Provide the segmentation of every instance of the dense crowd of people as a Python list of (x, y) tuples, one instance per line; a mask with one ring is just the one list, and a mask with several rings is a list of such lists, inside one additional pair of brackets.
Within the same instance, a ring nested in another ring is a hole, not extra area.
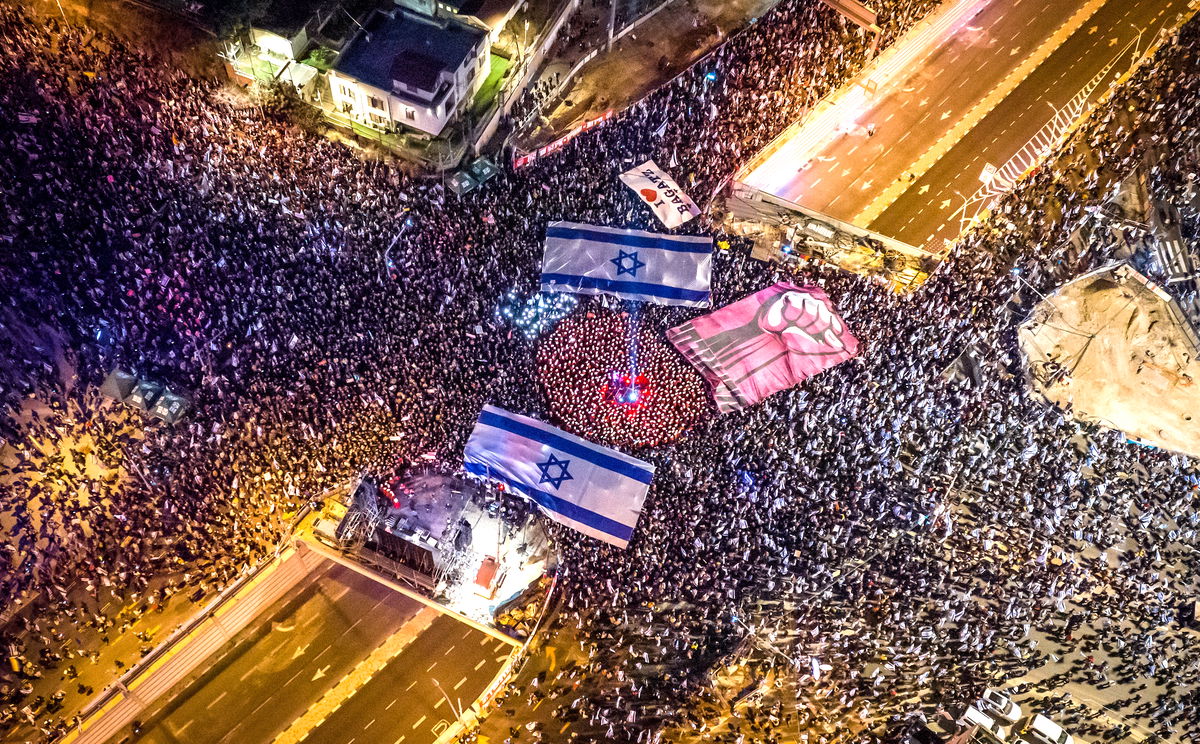
[[(310, 496), (362, 472), (390, 474), (430, 452), (447, 473), (458, 469), (463, 444), (484, 402), (548, 418), (546, 394), (536, 380), (538, 345), (496, 315), (505, 293), (536, 291), (544, 225), (562, 219), (654, 230), (653, 218), (615, 176), (654, 157), (701, 203), (749, 156), (862, 65), (871, 40), (816, 0), (786, 0), (693, 68), (599, 129), (465, 197), (259, 113), (227, 102), (218, 83), (184, 75), (134, 44), (0, 3), (0, 124), (7, 142), (2, 168), (0, 391), (6, 445), (0, 463), (7, 560), (0, 568), (5, 595), (27, 603), (5, 629), (25, 665), (4, 687), (4, 721), (34, 723), (49, 737), (65, 725), (49, 706), (32, 707), (24, 677), (63, 662), (31, 650), (52, 647), (56, 636), (112, 626), (97, 607), (98, 586), (114, 584), (155, 604), (172, 595), (220, 587), (275, 546), (295, 510)], [(1083, 658), (1084, 674), (1155, 685), (1120, 708), (1161, 737), (1195, 731), (1197, 655), (1169, 624), (1180, 602), (1195, 595), (1196, 467), (1185, 457), (1135, 447), (1031, 399), (1023, 385), (1010, 301), (1030, 302), (1025, 283), (1048, 288), (1106, 259), (1106, 244), (1081, 246), (1066, 239), (1110, 183), (1149, 154), (1167, 154), (1154, 177), (1180, 193), (1192, 183), (1174, 174), (1180, 153), (1195, 153), (1200, 30), (1193, 22), (1101, 110), (1050, 165), (1024, 181), (917, 294), (898, 296), (868, 280), (812, 264), (798, 275), (825, 288), (863, 345), (860, 356), (750, 410), (706, 419), (676, 443), (634, 452), (658, 470), (631, 548), (621, 551), (561, 533), (563, 614), (583, 658), (533, 689), (556, 715), (615, 741), (654, 741), (682, 730), (715, 741), (779, 741), (772, 718), (822, 743), (888, 717), (974, 697), (984, 684), (1021, 676), (1047, 653), (1079, 655), (1102, 645), (1124, 663), (1111, 670)], [(712, 723), (711, 668), (752, 637), (751, 678), (819, 660), (790, 703), (747, 720)], [(194, 406), (176, 426), (149, 422), (97, 396), (96, 386), (115, 365), (189, 392)], [(713, 301), (719, 307), (798, 270), (755, 263), (737, 239), (716, 257)], [(931, 8), (931, 0), (877, 2), (888, 39)], [(963, 387), (940, 373), (967, 349), (986, 361), (984, 382)], [(639, 322), (660, 332), (694, 315), (692, 310), (646, 306)], [(513, 740), (542, 736), (536, 727), (512, 729)], [(697, 219), (689, 231), (720, 229)]]

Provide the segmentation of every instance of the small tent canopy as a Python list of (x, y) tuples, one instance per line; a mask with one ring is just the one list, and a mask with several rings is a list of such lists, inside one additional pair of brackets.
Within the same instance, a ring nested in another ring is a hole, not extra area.
[(479, 157), (471, 163), (467, 170), (477, 183), (483, 184), (498, 174), (498, 170), (494, 163), (487, 157)]
[(117, 401), (125, 401), (133, 391), (137, 383), (136, 376), (115, 367), (108, 375), (100, 387), (101, 394)]
[(142, 380), (137, 382), (126, 402), (143, 410), (150, 411), (164, 388), (160, 383), (146, 380)]
[(460, 196), (470, 192), (476, 188), (478, 184), (472, 176), (465, 172), (459, 171), (452, 175), (449, 180), (449, 186), (456, 194)]
[(183, 415), (190, 405), (190, 401), (166, 388), (158, 398), (150, 412), (154, 416), (170, 424), (176, 423)]

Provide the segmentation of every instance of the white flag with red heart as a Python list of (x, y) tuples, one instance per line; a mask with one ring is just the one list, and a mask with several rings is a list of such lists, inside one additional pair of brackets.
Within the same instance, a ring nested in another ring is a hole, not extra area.
[(666, 227), (671, 228), (677, 227), (700, 214), (699, 208), (682, 190), (674, 180), (657, 166), (654, 161), (650, 160), (620, 175), (620, 180), (637, 194), (641, 200), (651, 207), (655, 214)]

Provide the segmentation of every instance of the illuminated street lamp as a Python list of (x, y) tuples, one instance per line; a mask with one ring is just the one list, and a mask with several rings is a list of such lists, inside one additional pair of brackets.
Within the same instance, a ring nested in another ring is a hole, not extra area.
[(395, 245), (405, 233), (407, 229), (412, 226), (413, 222), (412, 218), (408, 216), (405, 220), (397, 234), (385, 250), (383, 254), (382, 273), (380, 277), (381, 285), (386, 283), (384, 277), (390, 273), (390, 252)]
[(1015, 266), (1010, 270), (1010, 274), (1020, 282), (1030, 289), (1035, 292), (1042, 301), (1049, 302), (1048, 298), (1039, 290), (1023, 278), (1020, 267)]

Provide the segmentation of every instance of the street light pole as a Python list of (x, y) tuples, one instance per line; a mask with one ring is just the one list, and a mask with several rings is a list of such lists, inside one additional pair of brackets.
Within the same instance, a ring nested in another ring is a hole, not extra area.
[(431, 679), (456, 716), (456, 719), (461, 720), (462, 716), (462, 711), (448, 696), (436, 678), (431, 677)]
[(382, 271), (380, 278), (381, 284), (386, 284), (384, 277), (388, 274), (389, 260), (389, 256), (390, 252), (395, 245), (404, 234), (406, 230), (411, 224), (411, 218), (406, 218), (399, 231), (385, 250), (383, 254)]
[(615, 32), (616, 13), (618, 0), (610, 0), (610, 5), (608, 23), (608, 32), (605, 50), (606, 52), (611, 50), (612, 45)]
[(1020, 267), (1014, 267), (1009, 273), (1016, 278), (1020, 282), (1030, 289), (1035, 292), (1042, 301), (1049, 302), (1048, 298), (1039, 290), (1022, 277)]

